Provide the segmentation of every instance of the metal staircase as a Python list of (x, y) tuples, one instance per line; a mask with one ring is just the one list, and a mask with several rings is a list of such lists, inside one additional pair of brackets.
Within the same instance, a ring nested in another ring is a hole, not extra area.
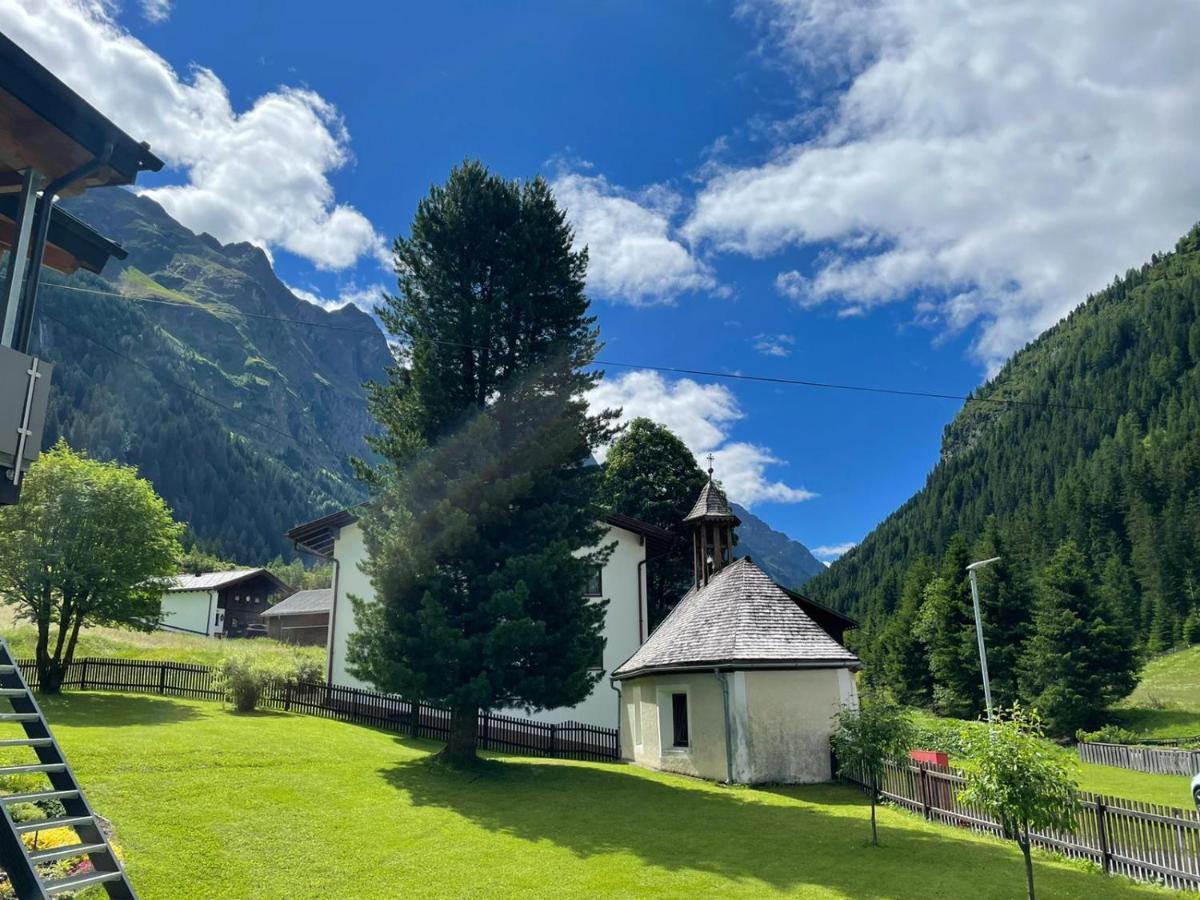
[[(0, 697), (11, 702), (11, 711), (0, 711), (0, 723), (19, 724), (25, 733), (23, 738), (0, 733), (0, 750), (7, 752), (12, 748), (27, 748), (35, 753), (37, 761), (26, 764), (0, 764), (0, 775), (44, 774), (50, 785), (44, 790), (0, 796), (3, 821), (0, 825), (0, 864), (20, 900), (43, 900), (67, 891), (76, 891), (102, 883), (110, 899), (135, 900), (136, 895), (102, 830), (5, 641), (0, 637)], [(28, 850), (21, 838), (23, 834), (65, 827), (74, 829), (79, 843), (45, 850)], [(14, 822), (11, 809), (14, 804), (58, 800), (64, 809), (65, 815), (20, 822)], [(44, 877), (38, 866), (74, 857), (90, 859), (92, 871), (60, 878)]]

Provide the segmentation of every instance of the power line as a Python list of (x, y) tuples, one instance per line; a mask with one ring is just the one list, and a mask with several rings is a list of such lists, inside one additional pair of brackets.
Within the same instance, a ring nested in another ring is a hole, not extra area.
[[(1023, 406), (1088, 412), (1113, 411), (1114, 407), (1107, 407), (1049, 401), (978, 396), (813, 380), (627, 362), (597, 358), (592, 364), (600, 366), (730, 380), (903, 397), (985, 403), (1008, 406)], [(359, 333), (366, 335), (383, 334), (379, 329), (366, 329), (244, 311), (231, 307), (218, 311), (223, 314), (295, 325)], [(65, 290), (118, 298), (123, 300), (155, 304), (217, 314), (200, 304), (146, 297), (137, 297), (118, 292), (64, 285), (57, 285)], [(489, 348), (453, 341), (425, 338), (435, 344), (480, 352)]]

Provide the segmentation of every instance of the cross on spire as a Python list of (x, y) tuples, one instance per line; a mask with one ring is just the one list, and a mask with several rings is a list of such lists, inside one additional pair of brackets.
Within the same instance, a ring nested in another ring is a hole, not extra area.
[(710, 479), (714, 471), (713, 467), (714, 459), (714, 455), (710, 452), (707, 456), (707, 460), (709, 464), (708, 468), (708, 472)]

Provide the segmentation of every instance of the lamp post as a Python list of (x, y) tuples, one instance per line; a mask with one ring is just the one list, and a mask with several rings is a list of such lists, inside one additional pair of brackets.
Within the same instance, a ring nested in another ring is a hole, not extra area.
[(993, 724), (994, 720), (984, 638), (982, 626), (979, 596), (976, 574), (977, 570), (995, 562), (999, 561), (1000, 557), (995, 557), (972, 563), (966, 567), (969, 575), (973, 601), (975, 622), (984, 689), (985, 703), (989, 725)]

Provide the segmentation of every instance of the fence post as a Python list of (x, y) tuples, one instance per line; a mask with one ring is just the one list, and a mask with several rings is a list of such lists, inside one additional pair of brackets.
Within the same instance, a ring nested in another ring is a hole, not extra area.
[(1111, 860), (1106, 831), (1106, 806), (1102, 798), (1097, 796), (1096, 800), (1097, 820), (1097, 830), (1102, 869), (1105, 874), (1110, 874), (1111, 866)]
[(489, 735), (489, 729), (488, 727), (490, 718), (488, 712), (485, 711), (482, 715), (481, 720), (481, 726), (479, 738), (481, 742), (480, 746), (487, 750)]
[(292, 700), (292, 685), (291, 681), (286, 682), (284, 710), (286, 711), (290, 711)]
[(80, 686), (80, 690), (86, 690), (87, 682), (88, 660), (86, 656), (82, 662), (82, 668)]
[(161, 695), (165, 694), (167, 666), (165, 662), (159, 664), (159, 694)]
[(924, 816), (926, 820), (931, 820), (931, 813), (927, 781), (927, 770), (924, 763), (918, 764), (918, 778), (920, 797)]
[(411, 724), (411, 736), (414, 738), (418, 737), (418, 731), (420, 720), (420, 709), (421, 705), (420, 701), (414, 701), (410, 704)]
[(550, 729), (550, 740), (549, 755), (554, 758), (557, 754), (557, 725), (551, 722)]

